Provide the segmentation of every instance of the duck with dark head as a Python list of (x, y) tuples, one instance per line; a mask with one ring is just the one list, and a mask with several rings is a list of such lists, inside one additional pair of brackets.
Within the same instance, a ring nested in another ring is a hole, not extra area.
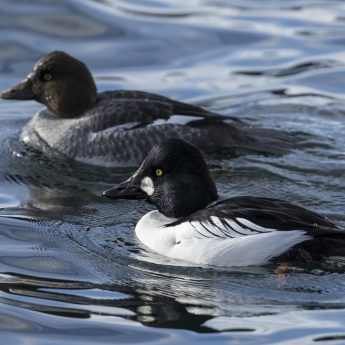
[(288, 152), (290, 144), (288, 135), (271, 129), (256, 129), (247, 127), (232, 118), (214, 113), (198, 106), (173, 100), (169, 98), (148, 92), (120, 90), (97, 93), (96, 85), (90, 71), (84, 63), (62, 51), (54, 51), (41, 58), (25, 80), (11, 88), (0, 93), (0, 98), (7, 100), (34, 100), (43, 104), (48, 108), (37, 113), (21, 133), (22, 141), (41, 150), (43, 146), (48, 146), (57, 153), (82, 162), (105, 166), (134, 166), (139, 163), (154, 144), (171, 137), (178, 137), (192, 143), (208, 154), (223, 152), (239, 154), (244, 152), (270, 154), (282, 154)]
[(26, 79), (8, 90), (1, 92), (1, 99), (34, 100), (45, 105), (51, 112), (57, 115), (61, 118), (72, 118), (80, 115), (92, 107), (96, 103), (97, 97), (97, 88), (93, 78), (89, 70), (84, 63), (63, 52), (52, 52), (43, 57), (34, 67), (32, 72), (28, 75)]
[(165, 256), (200, 264), (219, 266), (236, 266), (259, 265), (280, 261), (313, 262), (331, 259), (335, 262), (345, 262), (345, 231), (327, 219), (309, 210), (282, 200), (255, 196), (240, 196), (219, 200), (215, 184), (210, 175), (205, 162), (199, 150), (190, 144), (180, 139), (169, 139), (154, 146), (136, 172), (127, 180), (103, 193), (107, 197), (115, 199), (143, 199), (154, 205), (157, 209), (144, 215), (136, 225), (135, 232), (139, 240), (149, 248)]

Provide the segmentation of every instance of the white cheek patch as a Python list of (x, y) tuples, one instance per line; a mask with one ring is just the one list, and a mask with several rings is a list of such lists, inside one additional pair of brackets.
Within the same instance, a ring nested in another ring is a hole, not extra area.
[(141, 182), (140, 188), (148, 195), (151, 196), (154, 192), (154, 185), (152, 179), (149, 177), (144, 177)]

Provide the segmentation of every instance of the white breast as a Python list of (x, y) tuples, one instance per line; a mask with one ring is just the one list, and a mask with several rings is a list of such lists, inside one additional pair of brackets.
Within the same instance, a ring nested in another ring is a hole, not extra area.
[[(223, 235), (226, 230), (229, 234), (228, 228), (222, 232), (220, 226), (222, 222), (212, 219), (218, 226), (211, 229), (212, 233), (207, 231), (203, 226), (188, 222), (185, 222), (173, 227), (165, 227), (163, 226), (176, 220), (168, 218), (156, 211), (152, 211), (143, 216), (137, 225), (135, 230), (137, 236), (141, 242), (151, 249), (163, 255), (174, 258), (201, 264), (206, 264), (218, 266), (236, 266), (259, 265), (265, 264), (272, 258), (280, 255), (296, 244), (312, 238), (302, 230), (280, 231), (273, 229), (268, 229), (260, 227), (251, 222), (246, 225), (256, 226), (261, 232), (252, 232), (248, 233), (248, 228), (237, 228), (237, 231), (242, 230), (243, 236), (234, 231), (234, 236), (228, 235)], [(241, 219), (240, 223), (245, 224), (245, 220)], [(206, 225), (207, 229), (211, 225)]]

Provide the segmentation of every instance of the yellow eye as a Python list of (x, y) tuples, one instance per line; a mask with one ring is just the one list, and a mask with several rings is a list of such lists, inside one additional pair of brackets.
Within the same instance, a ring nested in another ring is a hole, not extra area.
[(163, 170), (159, 168), (158, 167), (155, 171), (155, 175), (158, 177), (162, 176), (163, 174)]
[(45, 75), (44, 73), (44, 80), (46, 81), (50, 81), (52, 79), (52, 75), (50, 73), (46, 73)]

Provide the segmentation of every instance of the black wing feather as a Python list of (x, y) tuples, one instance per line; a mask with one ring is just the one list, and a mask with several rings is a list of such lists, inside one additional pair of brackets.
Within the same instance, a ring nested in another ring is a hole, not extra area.
[[(172, 115), (184, 115), (196, 117), (183, 125), (169, 123), (158, 126), (160, 132), (167, 131), (163, 136), (157, 132), (152, 138), (155, 143), (173, 136), (168, 135), (170, 130), (174, 136), (187, 140), (207, 153), (217, 153), (225, 151), (233, 153), (254, 152), (278, 155), (287, 153), (291, 148), (291, 138), (285, 133), (270, 129), (259, 128), (255, 129), (242, 126), (235, 126), (231, 121), (242, 122), (236, 118), (214, 113), (195, 105), (173, 100), (167, 97), (145, 92), (143, 91), (108, 91), (99, 94), (97, 105), (86, 114), (85, 123), (94, 134), (109, 129), (116, 131), (129, 131), (142, 128), (146, 129), (158, 119), (168, 120)], [(176, 132), (176, 126), (186, 128), (181, 129)], [(146, 153), (152, 146), (145, 146)], [(96, 115), (98, 120), (93, 120)], [(133, 123), (133, 126), (126, 126)], [(163, 125), (172, 127), (162, 127)]]
[[(168, 118), (173, 115), (186, 115), (200, 117), (200, 120), (194, 120), (199, 126), (213, 123), (219, 123), (225, 120), (231, 119), (234, 120), (234, 118), (220, 115), (207, 110), (199, 106), (187, 103), (176, 101), (167, 97), (156, 94), (141, 91), (125, 90), (120, 90), (116, 91), (107, 91), (99, 94), (99, 102), (105, 100), (106, 100), (107, 104), (113, 99), (117, 104), (119, 102), (126, 107), (133, 103), (142, 112), (152, 111), (151, 112), (152, 121), (161, 118)], [(241, 122), (237, 117), (236, 121)]]
[[(320, 260), (333, 256), (340, 257), (345, 261), (345, 231), (339, 228), (333, 223), (327, 219), (313, 212), (299, 206), (291, 204), (285, 201), (277, 199), (244, 196), (224, 200), (212, 205), (208, 208), (198, 211), (187, 217), (181, 219), (168, 225), (173, 226), (185, 222), (198, 222), (208, 224), (211, 220), (212, 216), (225, 221), (229, 219), (246, 229), (245, 225), (236, 219), (242, 218), (254, 224), (272, 231), (278, 230), (281, 231), (304, 230), (311, 238), (294, 246), (281, 256), (274, 258), (275, 261), (287, 260), (291, 261), (309, 262), (315, 260)], [(243, 235), (250, 235), (261, 231), (258, 229), (249, 228), (250, 232)], [(227, 232), (227, 228), (223, 228), (224, 235), (231, 237)], [(237, 230), (231, 227), (232, 232)]]
[[(321, 216), (300, 206), (294, 205), (282, 200), (276, 199), (246, 196), (241, 197), (236, 197), (220, 201), (205, 209), (196, 212), (171, 224), (174, 225), (187, 221), (191, 222), (196, 221), (203, 222), (210, 221), (210, 217), (214, 216), (224, 220), (229, 219), (238, 223), (237, 218), (243, 218), (261, 227), (268, 229), (273, 229), (282, 231), (297, 230), (304, 230), (309, 234), (315, 236), (327, 234), (341, 234), (345, 235), (345, 232), (341, 230), (333, 223)], [(261, 230), (254, 229), (249, 230), (259, 232)], [(246, 226), (241, 224), (242, 229)]]

